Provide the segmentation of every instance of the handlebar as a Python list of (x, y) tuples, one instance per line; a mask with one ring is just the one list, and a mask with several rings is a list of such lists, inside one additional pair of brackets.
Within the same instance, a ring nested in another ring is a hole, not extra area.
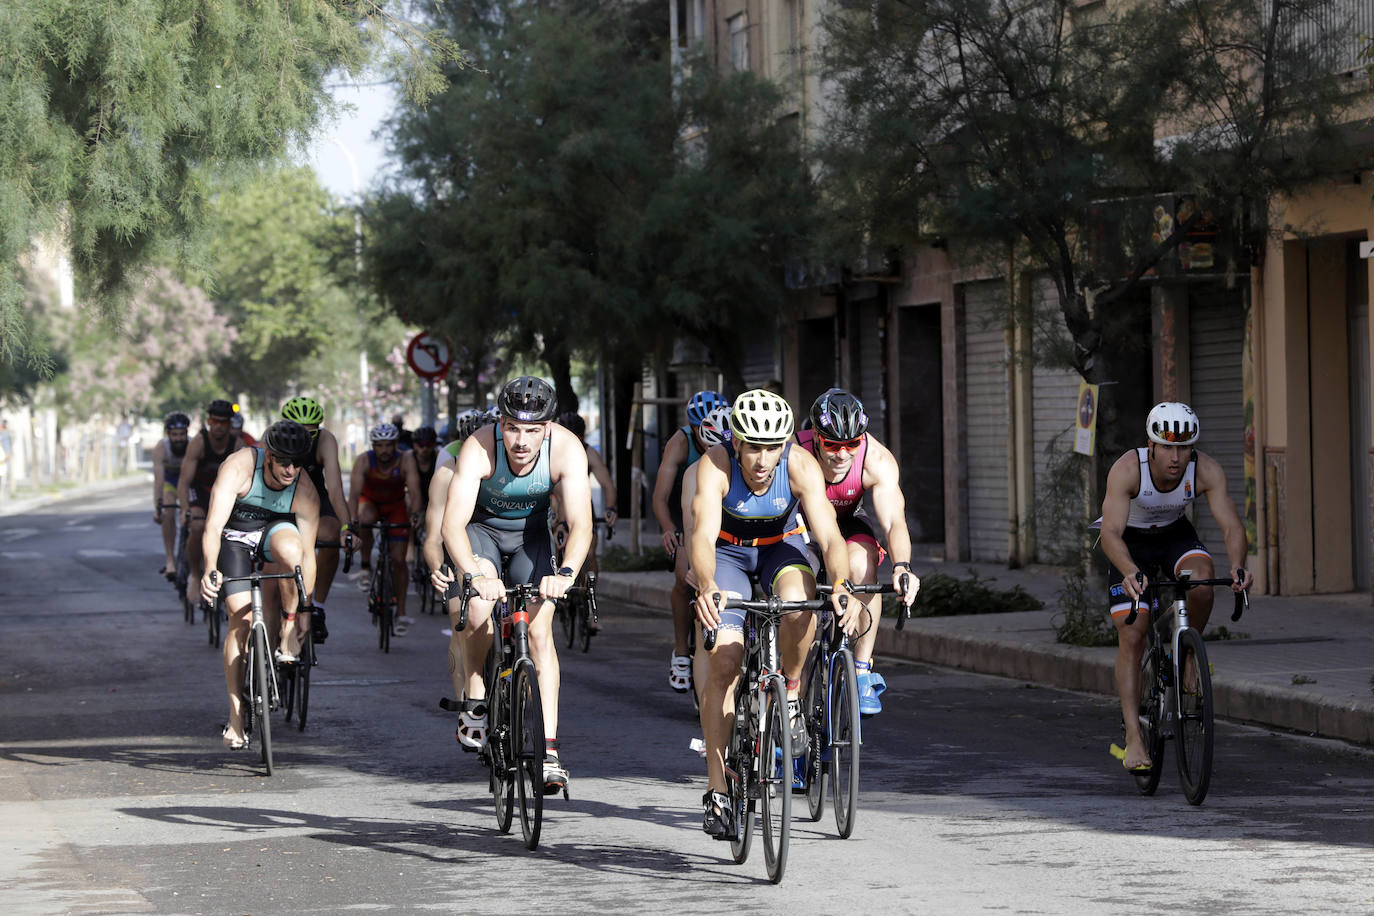
[[(466, 627), (469, 601), (478, 595), (472, 587), (473, 573), (464, 573), (460, 581), (456, 580), (450, 584), (443, 596), (444, 606), (456, 596), (460, 599), (459, 617), (454, 627), (455, 631), (462, 631)], [(521, 603), (538, 596), (540, 587), (532, 583), (524, 583), (504, 588), (505, 601), (515, 599)], [(579, 592), (594, 596), (595, 574), (589, 573), (588, 586), (570, 586), (565, 594)], [(453, 575), (453, 570), (450, 564), (445, 564), (441, 570), (447, 575)]]
[[(895, 588), (889, 583), (875, 583), (863, 585), (851, 585), (848, 590), (852, 594), (896, 594), (905, 595), (909, 582), (909, 573), (903, 572), (900, 579), (900, 588)], [(904, 624), (910, 617), (910, 605), (900, 601), (900, 609), (898, 614), (896, 628), (900, 630), (904, 628)], [(834, 590), (832, 585), (818, 583), (816, 587), (818, 594), (829, 594)]]
[(307, 593), (304, 585), (302, 571), (300, 566), (296, 566), (293, 572), (285, 573), (273, 573), (253, 572), (245, 576), (221, 577), (219, 570), (211, 570), (209, 574), (212, 583), (218, 585), (245, 581), (259, 584), (263, 580), (286, 579), (294, 579), (297, 587), (301, 603), (297, 611), (310, 612), (314, 606), (307, 602)]
[[(1244, 581), (1246, 573), (1245, 568), (1238, 568), (1234, 578), (1192, 579), (1186, 575), (1178, 579), (1162, 578), (1152, 581), (1144, 590), (1167, 588), (1179, 588), (1186, 594), (1187, 589), (1206, 586), (1210, 587), (1233, 586), (1236, 579)], [(1248, 591), (1243, 589), (1235, 593), (1234, 609), (1231, 618), (1232, 622), (1238, 621), (1248, 607)], [(1139, 611), (1139, 597), (1132, 598), (1132, 607), (1123, 624), (1128, 626), (1134, 623)], [(1138, 570), (1135, 575), (1137, 584), (1144, 584), (1144, 573)]]
[[(740, 609), (757, 613), (764, 613), (779, 617), (789, 614), (820, 610), (829, 605), (829, 601), (823, 598), (787, 601), (772, 595), (763, 600), (756, 600), (730, 597), (721, 602), (721, 595), (717, 592), (714, 598), (717, 609)], [(717, 628), (703, 629), (703, 646), (708, 652), (714, 648), (717, 636)], [(841, 608), (847, 608), (848, 595), (840, 595)]]

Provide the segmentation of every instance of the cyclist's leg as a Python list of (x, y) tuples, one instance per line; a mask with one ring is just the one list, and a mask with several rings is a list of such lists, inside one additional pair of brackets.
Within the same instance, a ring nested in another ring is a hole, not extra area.
[[(340, 552), (338, 548), (318, 548), (317, 553), (314, 601), (317, 606), (323, 606), (328, 599), (334, 578), (338, 569)], [(325, 507), (328, 503), (326, 495), (321, 494), (322, 503), (317, 536), (317, 541), (339, 542), (341, 532), (341, 523), (334, 514), (331, 506), (326, 513)]]
[(208, 494), (204, 494), (192, 485), (189, 510), (190, 522), (188, 532), (187, 551), (188, 570), (187, 599), (193, 603), (198, 600), (198, 590), (205, 571), (202, 538), (204, 532), (205, 512), (208, 502)]
[[(281, 612), (279, 646), (282, 657), (287, 660), (296, 658), (300, 653), (304, 636), (310, 625), (310, 613), (298, 614), (299, 596), (294, 579), (277, 580)], [(291, 572), (302, 563), (303, 547), (298, 530), (291, 523), (280, 523), (269, 528), (265, 538), (264, 558), (269, 572)]]
[[(227, 584), (223, 586), (224, 601), (228, 618), (228, 629), (223, 640), (222, 656), (230, 710), (229, 720), (223, 737), (225, 744), (231, 747), (241, 746), (244, 740), (244, 711), (242, 700), (245, 672), (243, 662), (245, 656), (251, 621), (251, 599), (249, 582)], [(251, 573), (252, 561), (251, 550), (225, 540), (221, 546), (219, 569), (222, 576), (239, 576)]]
[[(401, 622), (405, 615), (405, 608), (409, 579), (409, 567), (407, 561), (407, 556), (411, 533), (408, 527), (404, 529), (393, 529), (388, 531), (389, 545), (393, 576), (393, 593), (396, 604), (396, 619)], [(406, 513), (406, 503), (400, 502), (386, 506), (384, 514), (385, 520), (391, 524), (408, 524), (409, 520)], [(407, 618), (398, 630), (398, 635), (403, 635), (410, 622)]]
[(1122, 574), (1109, 564), (1108, 569), (1108, 580), (1110, 592), (1110, 615), (1118, 636), (1118, 648), (1115, 663), (1115, 676), (1125, 729), (1126, 751), (1123, 763), (1127, 769), (1150, 765), (1150, 755), (1140, 731), (1139, 716), (1142, 685), (1140, 679), (1141, 660), (1147, 644), (1148, 609), (1142, 606), (1135, 621), (1129, 627), (1124, 622), (1132, 607), (1121, 586)]
[(176, 551), (176, 541), (178, 513), (175, 507), (177, 500), (176, 486), (164, 481), (161, 496), (162, 507), (160, 524), (165, 554), (164, 574), (175, 574), (177, 566)]
[[(779, 543), (759, 548), (758, 574), (760, 583), (766, 583), (765, 590), (786, 601), (808, 600), (815, 597), (815, 577), (810, 566), (804, 542), (795, 535)], [(788, 700), (797, 700), (802, 668), (814, 638), (815, 628), (815, 615), (809, 611), (785, 616), (779, 627), (779, 641), (784, 672), (788, 680)]]
[[(486, 699), (486, 686), (483, 680), (485, 661), (494, 639), (493, 603), (474, 597), (469, 602), (466, 626), (460, 631), (457, 626), (461, 604), (456, 600), (450, 603), (452, 634), (449, 651), (451, 672), (461, 669), (465, 673), (460, 696), (469, 702)], [(466, 531), (481, 575), (494, 578), (499, 575), (501, 555), (493, 534), (487, 527), (478, 523), (468, 524)], [(485, 715), (474, 715), (470, 719), (474, 724), (479, 721), (485, 730)]]
[[(742, 610), (722, 610), (714, 647), (708, 655), (708, 667), (703, 686), (699, 713), (706, 753), (710, 791), (724, 793), (727, 789), (724, 766), (725, 749), (729, 741), (734, 719), (734, 692), (744, 655), (743, 629), (745, 614)], [(756, 564), (755, 549), (724, 545), (716, 548), (716, 584), (727, 597), (746, 597), (752, 594), (748, 573)]]

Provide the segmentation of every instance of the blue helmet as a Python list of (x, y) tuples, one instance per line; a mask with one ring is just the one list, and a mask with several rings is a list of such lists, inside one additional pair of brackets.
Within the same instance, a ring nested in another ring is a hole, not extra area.
[(700, 426), (705, 417), (713, 410), (720, 407), (730, 407), (729, 403), (717, 392), (713, 390), (702, 390), (693, 395), (688, 401), (686, 411), (689, 424), (693, 426)]

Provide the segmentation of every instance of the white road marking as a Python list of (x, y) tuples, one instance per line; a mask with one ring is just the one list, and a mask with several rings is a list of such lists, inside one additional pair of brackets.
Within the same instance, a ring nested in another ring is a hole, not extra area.
[(0, 553), (5, 559), (13, 561), (25, 561), (42, 559), (43, 555), (39, 552), (23, 551), (18, 551), (10, 552), (6, 552)]
[(15, 528), (0, 533), (0, 540), (9, 541), (14, 541), (29, 537), (39, 533), (39, 529), (35, 528)]
[(120, 558), (125, 556), (124, 552), (116, 550), (104, 549), (84, 549), (76, 552), (76, 555), (85, 558), (93, 559), (98, 558)]

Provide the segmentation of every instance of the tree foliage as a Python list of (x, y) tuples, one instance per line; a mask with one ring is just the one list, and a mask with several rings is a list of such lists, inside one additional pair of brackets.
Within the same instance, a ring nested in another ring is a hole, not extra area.
[(86, 0), (31, 0), (0, 4), (0, 174), (0, 360), (42, 360), (22, 315), (23, 290), (17, 262), (37, 237), (57, 235), (71, 248), (82, 299), (111, 309), (132, 289), (131, 274), (153, 262), (171, 263), (188, 255), (203, 220), (212, 181), (279, 154), (306, 136), (329, 106), (325, 77), (334, 70), (359, 71), (389, 35), (399, 37), (402, 56), (411, 48), (408, 86), (420, 95), (437, 88), (436, 60), (456, 60), (456, 46), (440, 35), (437, 41), (389, 12), (387, 0), (224, 0), (214, 3), (150, 0), (97, 3)]

